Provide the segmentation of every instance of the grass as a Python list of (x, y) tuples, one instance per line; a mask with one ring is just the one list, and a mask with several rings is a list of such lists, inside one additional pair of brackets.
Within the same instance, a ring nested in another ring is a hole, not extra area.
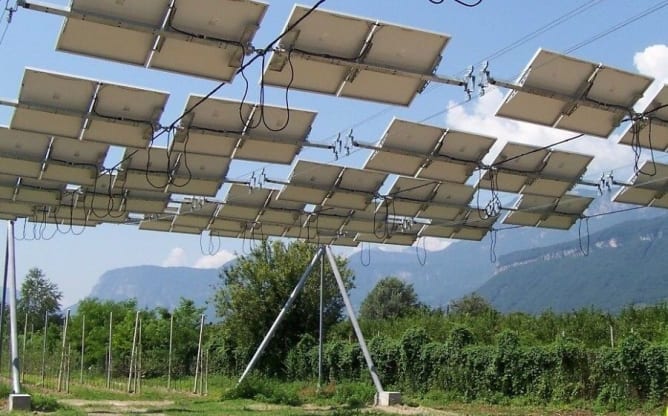
[[(318, 390), (313, 382), (284, 382), (260, 378), (252, 378), (237, 388), (235, 380), (221, 377), (211, 377), (209, 395), (199, 396), (183, 391), (168, 391), (165, 387), (145, 385), (140, 394), (129, 394), (119, 391), (112, 391), (99, 387), (82, 386), (77, 383), (70, 384), (70, 393), (48, 391), (37, 386), (28, 386), (27, 392), (32, 395), (33, 411), (51, 415), (84, 415), (92, 412), (110, 414), (148, 414), (157, 413), (169, 415), (247, 415), (346, 416), (363, 415), (368, 416), (393, 414), (384, 410), (380, 411), (368, 407), (373, 399), (374, 390), (371, 383), (347, 382), (337, 384), (331, 383)], [(601, 414), (591, 409), (585, 410), (553, 405), (540, 407), (511, 402), (504, 405), (491, 405), (483, 403), (459, 403), (441, 393), (436, 392), (415, 397), (406, 394), (404, 401), (406, 406), (394, 409), (394, 414), (429, 415), (493, 415), (497, 416), (514, 415), (527, 416), (544, 415), (585, 416)], [(624, 414), (637, 416), (663, 414), (661, 408), (630, 411)], [(6, 382), (0, 382), (0, 400), (7, 396), (10, 390)], [(606, 413), (615, 416), (620, 413)]]

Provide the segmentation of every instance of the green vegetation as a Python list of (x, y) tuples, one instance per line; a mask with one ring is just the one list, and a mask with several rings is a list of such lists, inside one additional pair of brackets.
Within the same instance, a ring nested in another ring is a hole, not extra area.
[(407, 283), (396, 277), (390, 276), (380, 280), (363, 301), (360, 308), (360, 319), (395, 319), (410, 314), (423, 307), (419, 301), (412, 284)]
[[(221, 282), (214, 296), (214, 302), (218, 315), (223, 319), (221, 335), (214, 346), (217, 363), (227, 370), (228, 374), (238, 374), (240, 366), (245, 364), (272, 324), (290, 294), (316, 253), (315, 245), (302, 242), (295, 242), (287, 245), (279, 241), (269, 243), (265, 241), (253, 249), (248, 255), (240, 257), (235, 264), (221, 272)], [(320, 296), (319, 292), (318, 265), (314, 269), (298, 298), (275, 333), (273, 342), (267, 347), (258, 368), (265, 373), (274, 376), (285, 376), (284, 362), (290, 351), (298, 345), (305, 334), (316, 334), (319, 323), (318, 312)], [(344, 305), (329, 264), (325, 260), (324, 273), (324, 301), (323, 310), (324, 326), (330, 327), (341, 320)], [(343, 259), (338, 259), (338, 266), (348, 290), (353, 286), (352, 276)], [(235, 363), (232, 368), (228, 363)]]
[[(411, 286), (395, 278), (386, 278), (369, 294), (360, 322), (385, 390), (401, 390), (408, 405), (426, 404), (442, 408), (467, 404), (465, 413), (476, 414), (475, 406), (489, 405), (587, 408), (594, 411), (655, 409), (668, 399), (668, 304), (640, 308), (628, 307), (615, 316), (591, 308), (562, 314), (546, 312), (539, 315), (499, 313), (480, 296), (472, 295), (453, 301), (447, 311), (430, 309), (418, 303)], [(133, 390), (135, 399), (160, 401), (175, 396), (174, 403), (160, 405), (161, 413), (240, 414), (260, 404), (273, 414), (313, 414), (305, 405), (325, 407), (325, 414), (355, 414), (356, 409), (371, 403), (374, 392), (365, 363), (349, 322), (343, 319), (341, 299), (328, 267), (325, 271), (326, 338), (323, 361), (323, 389), (315, 389), (318, 372), (317, 317), (320, 280), (312, 276), (250, 378), (237, 387), (235, 382), (314, 254), (314, 247), (303, 243), (285, 244), (264, 242), (223, 272), (213, 300), (224, 321), (206, 324), (203, 336), (204, 366), (196, 367), (200, 317), (203, 311), (185, 298), (171, 313), (163, 308), (140, 311), (142, 334), (137, 346), (141, 389)], [(74, 397), (91, 400), (126, 398), (137, 303), (133, 301), (115, 302), (86, 299), (71, 317), (64, 351), (62, 347), (62, 322), (51, 321), (45, 331), (33, 330), (20, 340), (25, 384), (56, 390), (55, 377), (63, 370), (66, 388)], [(208, 396), (193, 396), (193, 375), (205, 371)], [(62, 409), (49, 397), (34, 402), (39, 408), (70, 412), (79, 410)], [(113, 331), (111, 380), (107, 381), (110, 314)], [(343, 259), (337, 259), (349, 288), (354, 281)], [(174, 321), (172, 362), (168, 367), (170, 320)], [(85, 317), (85, 350), (81, 353)], [(389, 314), (383, 315), (383, 305), (388, 305)]]

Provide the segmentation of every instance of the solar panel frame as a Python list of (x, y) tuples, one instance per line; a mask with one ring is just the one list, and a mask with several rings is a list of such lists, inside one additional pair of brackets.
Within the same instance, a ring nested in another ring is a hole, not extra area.
[(512, 88), (497, 111), (495, 115), (537, 124), (569, 130), (605, 138), (609, 136), (651, 84), (652, 78), (593, 63), (539, 48), (520, 78), (521, 85), (513, 87), (509, 84), (502, 85)]
[[(264, 75), (265, 83), (281, 87), (290, 84), (292, 88), (407, 106), (423, 88), (426, 82), (419, 75), (432, 75), (440, 61), (441, 53), (447, 44), (449, 36), (322, 10), (315, 10), (299, 26), (282, 37), (280, 46), (284, 49), (273, 53)], [(295, 5), (286, 26), (285, 31), (309, 10), (304, 6)], [(421, 44), (420, 54), (413, 48), (413, 44)], [(374, 46), (369, 49), (364, 45), (370, 40)], [(318, 74), (318, 79), (308, 74)]]

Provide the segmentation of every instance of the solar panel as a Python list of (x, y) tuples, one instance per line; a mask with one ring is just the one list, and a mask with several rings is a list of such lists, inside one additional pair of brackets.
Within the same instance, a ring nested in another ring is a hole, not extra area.
[(15, 201), (44, 205), (58, 205), (60, 202), (61, 194), (61, 190), (55, 189), (43, 189), (24, 186), (19, 186), (15, 196)]
[(259, 222), (253, 223), (247, 223), (245, 228), (242, 232), (241, 238), (246, 239), (264, 240), (269, 237), (272, 236), (278, 237), (282, 236), (285, 230), (285, 226), (281, 225), (271, 224)]
[(151, 147), (149, 149), (141, 150), (126, 149), (120, 168), (121, 172), (117, 180), (123, 180), (123, 187), (127, 189), (144, 190), (152, 191), (161, 190), (166, 190), (169, 185), (170, 175), (177, 163), (178, 154), (173, 153), (169, 154), (165, 148)]
[(151, 127), (159, 118), (168, 97), (166, 93), (109, 83), (95, 81), (63, 74), (27, 68), (24, 74), (17, 107), (10, 123), (12, 129), (21, 130), (71, 138), (95, 141), (109, 144), (145, 148), (152, 135)]
[(312, 125), (317, 114), (310, 111), (291, 108), (276, 107), (264, 105), (260, 107), (256, 105), (254, 114), (250, 122), (252, 129), (247, 129), (235, 152), (234, 157), (240, 159), (283, 164), (289, 164), (300, 151), (310, 132)]
[(34, 212), (34, 205), (29, 203), (25, 203), (17, 202), (9, 200), (0, 199), (0, 213), (7, 217), (12, 218), (20, 217), (24, 218), (32, 216)]
[(207, 228), (218, 208), (218, 203), (196, 200), (194, 201), (186, 202), (182, 202), (179, 208), (179, 214), (173, 219), (173, 227), (187, 227), (199, 229), (198, 233)]
[[(283, 164), (290, 163), (301, 149), (311, 129), (316, 113), (305, 110), (272, 106), (221, 99), (210, 98), (194, 109), (184, 124), (185, 131), (181, 135), (182, 139), (174, 144), (174, 150), (211, 155), (216, 155), (240, 159)], [(186, 109), (191, 108), (204, 97), (191, 94), (186, 105)]]
[(253, 109), (252, 103), (240, 104), (240, 102), (216, 98), (212, 98), (202, 101), (203, 96), (191, 94), (188, 99), (183, 113), (195, 106), (198, 102), (203, 101), (192, 110), (183, 124), (187, 135), (180, 141), (174, 142), (174, 150), (181, 151), (187, 149), (188, 153), (206, 154), (227, 157), (232, 157), (238, 139), (243, 133), (245, 125), (241, 119), (248, 120), (251, 116)]
[(174, 173), (174, 178), (169, 187), (170, 192), (195, 195), (208, 196), (215, 196), (222, 183), (229, 166), (229, 159), (211, 156), (184, 153), (179, 156), (178, 163)]
[(167, 232), (171, 231), (173, 218), (172, 216), (167, 216), (165, 217), (160, 217), (156, 218), (150, 217), (141, 221), (139, 225), (139, 230), (145, 230), (154, 231)]
[(211, 232), (217, 235), (235, 237), (241, 233), (245, 228), (245, 221), (237, 221), (218, 217), (211, 223), (210, 228)]
[[(201, 0), (195, 4), (187, 0), (176, 0), (165, 27), (167, 32), (160, 42), (148, 65), (152, 68), (162, 69), (216, 80), (231, 81), (234, 77), (244, 58), (246, 45), (251, 41), (266, 11), (267, 4), (246, 0)], [(193, 39), (208, 40), (210, 42), (193, 42)]]
[(482, 240), (487, 233), (489, 232), (496, 221), (496, 217), (491, 217), (483, 218), (478, 215), (475, 210), (470, 210), (464, 215), (464, 219), (453, 222), (435, 222), (424, 227), (420, 233), (420, 237), (431, 237), (478, 241)]
[(417, 239), (417, 234), (409, 233), (397, 233), (391, 234), (387, 236), (380, 235), (364, 233), (358, 233), (356, 237), (355, 236), (355, 241), (360, 242), (364, 242), (381, 244), (385, 244), (406, 246), (410, 246), (414, 244)]
[(608, 137), (635, 104), (652, 82), (651, 78), (540, 49), (536, 54), (521, 77), (521, 85), (497, 84), (506, 87), (513, 88), (497, 112), (498, 116), (604, 137)]
[(30, 131), (74, 138), (78, 138), (84, 124), (84, 117), (88, 111), (97, 86), (94, 81), (67, 75), (26, 68), (23, 78), (19, 95), (19, 103), (35, 108), (18, 107), (15, 111), (10, 124), (12, 129)]
[(170, 194), (154, 191), (129, 190), (125, 202), (125, 207), (128, 212), (144, 213), (148, 214), (161, 213), (165, 210), (169, 201)]
[(647, 160), (642, 166), (639, 172), (635, 174), (631, 181), (632, 186), (622, 187), (613, 200), (617, 202), (645, 206), (650, 206), (662, 208), (668, 208), (668, 198), (665, 193), (668, 189), (668, 165), (656, 163)]
[[(124, 27), (121, 22), (130, 22), (150, 28), (160, 28), (170, 0), (150, 0), (139, 2), (131, 2), (108, 0), (72, 0), (70, 6), (72, 17), (67, 18), (64, 23), (56, 46), (57, 50), (70, 52), (138, 65), (143, 65), (148, 58), (156, 36), (149, 32), (143, 32)], [(110, 21), (120, 22), (116, 25), (99, 23), (94, 16), (104, 16)]]
[(462, 183), (466, 182), (488, 152), (495, 142), (495, 138), (459, 131), (451, 130), (447, 130), (442, 143), (435, 154), (436, 157), (431, 158), (426, 166), (419, 172), (418, 177), (428, 179)]
[(280, 200), (302, 202), (311, 204), (320, 205), (334, 187), (344, 167), (300, 160), (295, 166), (292, 172), (288, 183), (276, 197)]
[(49, 154), (42, 177), (43, 179), (72, 184), (87, 185), (93, 185), (104, 162), (109, 146), (104, 144), (83, 142), (70, 139), (54, 138), (50, 148)]
[(258, 221), (264, 224), (265, 223), (275, 225), (290, 226), (296, 223), (299, 223), (302, 214), (301, 211), (285, 209), (265, 208), (258, 217)]
[(592, 156), (560, 151), (551, 151), (547, 159), (545, 164), (535, 178), (531, 178), (521, 192), (527, 194), (531, 194), (558, 197), (562, 196), (573, 187), (584, 174), (589, 164), (594, 157)]
[(651, 121), (647, 118), (636, 122), (630, 125), (619, 142), (626, 145), (639, 146), (644, 148), (664, 151), (668, 150), (668, 107), (662, 107), (668, 104), (668, 86), (664, 86), (644, 111), (646, 113), (650, 112), (649, 117), (655, 119)]
[(48, 147), (51, 140), (47, 135), (41, 134), (37, 134), (14, 130), (4, 126), (0, 126), (0, 156), (2, 159), (1, 167), (5, 161), (10, 162), (18, 159), (37, 162), (42, 162), (47, 152)]
[(157, 123), (170, 95), (164, 92), (102, 82), (98, 88), (92, 110), (92, 114), (97, 117), (89, 120), (82, 136), (84, 140), (96, 141), (113, 145), (140, 148), (146, 148), (154, 134), (152, 126)]
[[(283, 50), (274, 52), (264, 75), (265, 84), (299, 89), (393, 104), (409, 105), (418, 92), (424, 88), (425, 82), (419, 75), (432, 75), (440, 60), (440, 54), (450, 38), (443, 35), (316, 9), (294, 29), (283, 36), (280, 44)], [(309, 11), (307, 7), (296, 5), (284, 29), (292, 25)], [(416, 44), (420, 45), (419, 49), (414, 48)]]
[(272, 196), (272, 191), (268, 189), (251, 188), (240, 184), (232, 184), (228, 192), (225, 203), (219, 209), (214, 226), (220, 220), (232, 219), (244, 222), (248, 221), (252, 222), (257, 218), (262, 208), (266, 205), (268, 200)]
[(6, 200), (10, 200), (14, 197), (15, 187), (16, 186), (12, 185), (6, 184), (8, 185), (0, 185), (0, 199)]
[(483, 177), (480, 183), (480, 187), (487, 189), (494, 189), (500, 191), (518, 193), (522, 190), (530, 175), (534, 175), (541, 171), (545, 165), (549, 151), (535, 146), (508, 142), (491, 165), (498, 169), (488, 170)]
[(421, 217), (439, 220), (447, 220), (452, 221), (461, 219), (464, 214), (468, 212), (468, 206), (472, 199), (475, 192), (473, 187), (457, 183), (442, 182), (439, 186), (432, 199), (420, 214)]
[(144, 2), (73, 0), (58, 41), (56, 49), (110, 60), (168, 70), (196, 76), (226, 81), (231, 81), (241, 63), (246, 45), (250, 42), (264, 15), (267, 5), (249, 0), (208, 0), (199, 2), (196, 7), (191, 7), (191, 3), (186, 1), (148, 0)]
[(383, 135), (378, 145), (379, 149), (371, 154), (365, 165), (365, 169), (410, 176), (415, 176), (426, 161), (430, 153), (432, 153), (445, 133), (445, 129), (398, 119), (393, 119)]
[(374, 196), (378, 194), (381, 187), (387, 178), (386, 174), (351, 168), (344, 168), (334, 188), (323, 205), (327, 207), (332, 207), (348, 209), (363, 210), (372, 202)]
[(585, 211), (594, 198), (590, 198), (572, 195), (566, 195), (560, 199), (548, 197), (531, 195), (523, 195), (516, 205), (515, 210), (509, 212), (503, 221), (506, 224), (529, 226), (535, 226), (544, 228), (569, 229)]
[(378, 209), (381, 211), (387, 210), (390, 215), (394, 215), (412, 217), (416, 216), (429, 200), (431, 199), (438, 184), (438, 182), (412, 178), (398, 177), (388, 194), (389, 198), (383, 201), (387, 208), (382, 206)]

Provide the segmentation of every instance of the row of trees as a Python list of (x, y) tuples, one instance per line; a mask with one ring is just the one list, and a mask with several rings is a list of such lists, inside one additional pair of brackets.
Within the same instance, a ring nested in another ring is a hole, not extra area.
[[(377, 367), (387, 387), (424, 393), (432, 389), (463, 400), (478, 399), (497, 400), (504, 397), (524, 397), (543, 402), (599, 399), (603, 403), (617, 403), (625, 397), (656, 401), (664, 400), (668, 395), (668, 306), (661, 305), (639, 309), (629, 307), (616, 316), (590, 309), (559, 315), (549, 312), (535, 316), (519, 313), (502, 315), (475, 294), (458, 300), (445, 309), (432, 309), (420, 303), (411, 285), (392, 276), (380, 281), (361, 304), (359, 319)], [(204, 340), (210, 359), (210, 371), (233, 376), (239, 375), (317, 250), (307, 243), (265, 242), (220, 273), (220, 284), (213, 289), (212, 300), (220, 320), (207, 326)], [(317, 266), (298, 300), (287, 314), (257, 367), (259, 374), (287, 379), (314, 378), (317, 362), (318, 312), (320, 291)], [(83, 316), (87, 327), (85, 366), (92, 369), (102, 369), (106, 362), (109, 316), (113, 313), (115, 370), (127, 374), (136, 306), (135, 301), (113, 302), (86, 299), (71, 318), (70, 343), (73, 351), (79, 351)], [(191, 301), (184, 300), (173, 312), (159, 308), (141, 311), (143, 329), (142, 349), (144, 356), (142, 368), (145, 376), (164, 376), (170, 314), (175, 316), (174, 355), (174, 374), (192, 374), (196, 349), (200, 310)], [(324, 261), (324, 314), (326, 331), (325, 374), (332, 380), (367, 378), (368, 374), (351, 328), (343, 313), (343, 303), (329, 265)], [(39, 330), (37, 317), (56, 311), (28, 311), (48, 302), (25, 302), (24, 316), (32, 319), (30, 327)], [(336, 260), (348, 290), (353, 287), (354, 279), (343, 258)], [(52, 285), (32, 281), (29, 286), (42, 288), (58, 302), (61, 293)], [(52, 319), (51, 350), (58, 351), (58, 320)], [(43, 274), (30, 272), (44, 280)]]

